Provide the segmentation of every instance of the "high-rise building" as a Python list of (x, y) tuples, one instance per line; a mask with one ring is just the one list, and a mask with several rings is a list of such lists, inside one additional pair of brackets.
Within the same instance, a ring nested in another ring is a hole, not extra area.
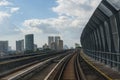
[(55, 49), (58, 50), (59, 46), (59, 44), (60, 36), (55, 36)]
[(25, 35), (25, 50), (34, 50), (34, 35), (32, 34), (27, 34), (29, 35)]
[(48, 39), (48, 45), (51, 50), (51, 43), (55, 42), (54, 41), (54, 37), (53, 36), (49, 36)]
[(58, 50), (63, 50), (63, 40), (59, 40), (59, 45)]
[(48, 40), (49, 48), (55, 50), (62, 50), (63, 48), (63, 40), (60, 39), (60, 36), (54, 36), (56, 37), (50, 36), (49, 35)]
[(19, 40), (17, 41), (16, 42), (16, 50), (17, 52), (21, 52), (24, 51), (24, 40)]
[(0, 52), (8, 52), (8, 41), (0, 41)]
[(51, 45), (51, 49), (53, 50), (57, 49), (55, 47), (55, 42), (52, 42)]

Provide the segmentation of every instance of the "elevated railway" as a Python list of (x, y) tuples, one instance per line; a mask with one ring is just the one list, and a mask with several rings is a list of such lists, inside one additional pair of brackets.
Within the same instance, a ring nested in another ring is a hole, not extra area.
[(49, 54), (45, 54), (30, 56), (22, 57), (17, 59), (13, 59), (8, 61), (1, 61), (0, 64), (0, 77), (2, 77), (10, 74), (17, 71), (25, 68), (38, 63), (43, 61), (49, 59), (58, 55), (63, 55), (60, 53), (64, 53), (68, 51), (63, 51), (61, 52), (53, 53)]
[(96, 62), (88, 57), (84, 54), (82, 48), (81, 51), (78, 49), (74, 50), (72, 50), (59, 54), (52, 56), (47, 57), (42, 59), (43, 60), (37, 60), (25, 65), (23, 65), (24, 67), (17, 69), (14, 70), (9, 73), (5, 74), (1, 76), (0, 75), (0, 80), (118, 80), (120, 79), (120, 75), (113, 71), (112, 72), (109, 68), (110, 71), (107, 71), (110, 73), (106, 73), (107, 69), (107, 68), (103, 68), (103, 66), (97, 62)]
[(76, 53), (76, 51), (71, 55), (70, 55), (63, 60), (59, 65), (60, 66), (55, 67), (53, 71), (54, 72), (50, 72), (49, 76), (48, 76), (43, 80), (110, 80), (105, 76), (103, 75), (99, 72), (92, 66), (82, 57), (78, 51)]

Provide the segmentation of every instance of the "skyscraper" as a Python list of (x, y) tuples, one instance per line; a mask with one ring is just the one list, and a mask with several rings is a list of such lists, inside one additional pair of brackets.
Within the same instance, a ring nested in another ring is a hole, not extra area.
[(55, 49), (58, 50), (59, 46), (59, 44), (60, 36), (55, 36)]
[(16, 42), (16, 50), (17, 52), (21, 52), (24, 51), (24, 40), (19, 40), (17, 41)]
[(49, 48), (55, 50), (62, 50), (63, 48), (63, 40), (60, 39), (60, 36), (54, 36), (56, 37), (50, 36), (49, 35), (48, 40)]
[(55, 42), (52, 42), (51, 45), (51, 49), (54, 50), (55, 50)]
[(29, 35), (25, 35), (25, 50), (34, 50), (34, 35), (32, 34), (27, 34)]
[(58, 50), (63, 50), (63, 40), (59, 40), (59, 45)]
[(55, 42), (54, 41), (54, 37), (53, 36), (49, 36), (48, 39), (48, 45), (51, 50), (51, 43)]
[(0, 52), (8, 52), (8, 41), (0, 41)]

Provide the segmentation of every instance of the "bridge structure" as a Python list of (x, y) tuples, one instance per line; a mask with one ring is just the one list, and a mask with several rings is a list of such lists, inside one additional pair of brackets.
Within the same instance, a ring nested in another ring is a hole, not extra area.
[(107, 65), (110, 67), (120, 71), (120, 0), (102, 0), (102, 1), (96, 9), (95, 11), (89, 20), (82, 33), (81, 38), (81, 43), (85, 53), (89, 56), (96, 60), (97, 61), (98, 61)]

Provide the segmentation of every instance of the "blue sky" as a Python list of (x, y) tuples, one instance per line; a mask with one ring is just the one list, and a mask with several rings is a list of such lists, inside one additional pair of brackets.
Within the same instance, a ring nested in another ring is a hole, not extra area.
[(64, 44), (68, 45), (70, 47), (74, 46), (74, 43), (80, 43), (80, 36), (83, 29), (90, 17), (94, 11), (96, 7), (97, 7), (101, 0), (0, 0), (0, 40), (9, 40), (9, 45), (12, 46), (13, 49), (15, 49), (15, 41), (17, 40), (24, 39), (24, 35), (28, 34), (33, 33), (35, 37), (35, 44), (37, 44), (40, 48), (43, 44), (47, 43), (47, 39), (49, 35), (52, 36), (60, 35), (63, 40), (64, 40)]
[[(37, 18), (45, 19), (46, 18), (57, 17), (57, 14), (52, 11), (51, 7), (56, 6), (57, 5), (55, 1), (56, 0), (10, 0), (14, 5), (15, 6), (20, 8), (20, 10), (15, 14), (14, 15), (12, 18), (12, 20), (14, 23), (18, 23), (16, 25), (23, 21), (23, 20)], [(14, 20), (17, 19), (17, 21)]]

